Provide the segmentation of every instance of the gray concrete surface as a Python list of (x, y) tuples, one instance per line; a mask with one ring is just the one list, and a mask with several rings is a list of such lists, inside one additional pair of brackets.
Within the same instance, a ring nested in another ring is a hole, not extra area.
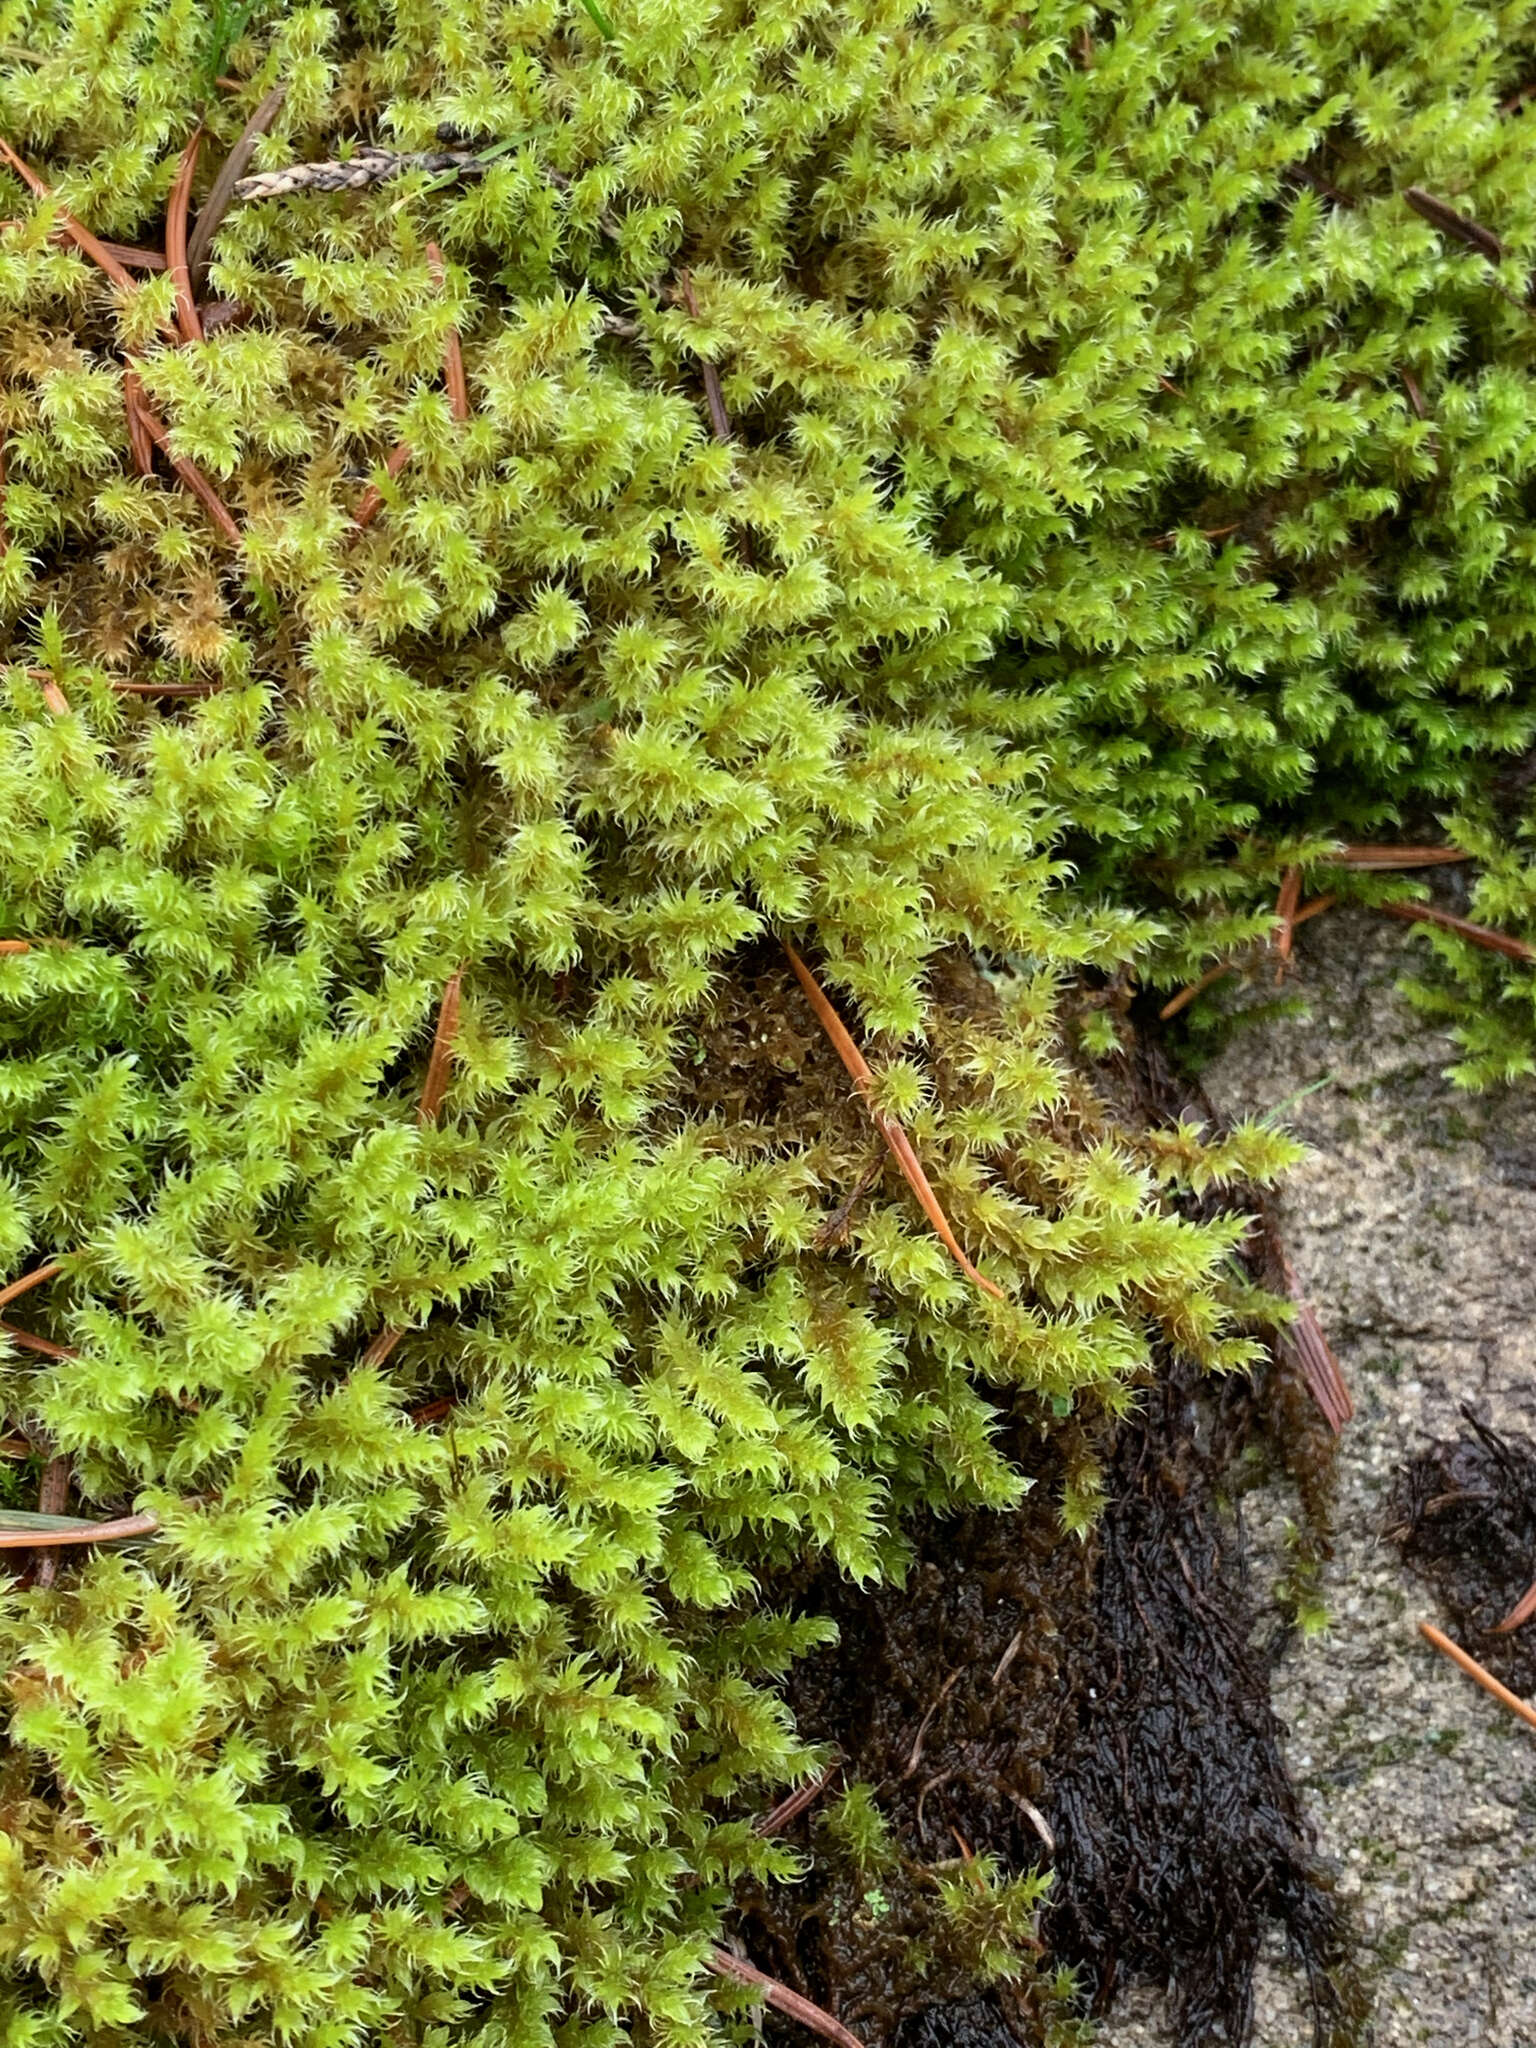
[[(1536, 1736), (1421, 1642), (1418, 1619), (1444, 1620), (1380, 1535), (1395, 1468), (1431, 1435), (1455, 1434), (1461, 1401), (1481, 1402), (1494, 1425), (1536, 1431), (1536, 1089), (1473, 1098), (1442, 1078), (1455, 1050), (1400, 999), (1393, 984), (1424, 950), (1407, 928), (1358, 912), (1335, 912), (1302, 930), (1294, 988), (1308, 999), (1308, 1015), (1247, 1024), (1204, 1074), (1213, 1099), (1230, 1114), (1270, 1108), (1330, 1073), (1333, 1080), (1286, 1112), (1285, 1121), (1313, 1150), (1285, 1187), (1282, 1210), (1289, 1253), (1338, 1354), (1358, 1407), (1338, 1456), (1336, 1553), (1325, 1577), (1328, 1634), (1289, 1653), (1276, 1678), (1276, 1709), (1289, 1727), (1288, 1756), (1320, 1843), (1357, 1920), (1363, 1964), (1375, 1995), (1375, 2048), (1536, 2048)], [(1312, 2028), (1279, 1955), (1261, 1971), (1255, 2048), (1307, 2048)], [(1103, 2030), (1104, 2048), (1179, 2048), (1155, 1999), (1125, 2005)], [(1279, 1575), (1289, 1502), (1280, 1488), (1264, 1488), (1247, 1503), (1259, 1571)], [(1269, 985), (1236, 1000), (1270, 1001)]]

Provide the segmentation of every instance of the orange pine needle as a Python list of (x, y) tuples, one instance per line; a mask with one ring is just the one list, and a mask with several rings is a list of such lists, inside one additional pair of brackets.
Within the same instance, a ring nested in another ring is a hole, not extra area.
[(375, 1367), (383, 1364), (404, 1336), (403, 1330), (392, 1326), (385, 1326), (365, 1350), (360, 1363), (366, 1367)]
[(2, 939), (0, 943), (0, 956), (16, 956), (30, 953), (32, 949), (30, 942), (18, 939)]
[[(444, 379), (453, 418), (460, 423), (467, 422), (471, 415), (460, 337), (456, 327), (449, 330), (444, 347)], [(441, 292), (445, 283), (445, 268), (439, 247), (434, 241), (426, 245), (427, 260), (436, 286)]]
[(1301, 925), (1322, 914), (1335, 905), (1338, 899), (1333, 893), (1324, 893), (1299, 908), (1291, 921), (1293, 930)]
[(1536, 1729), (1536, 1710), (1492, 1676), (1482, 1665), (1430, 1623), (1420, 1622), (1419, 1630), (1426, 1640), (1493, 1696), (1532, 1727)]
[(1006, 1299), (1004, 1291), (978, 1271), (961, 1247), (904, 1129), (897, 1121), (875, 1107), (872, 1100), (874, 1075), (827, 996), (795, 948), (786, 941), (785, 949), (791, 965), (817, 1017), (845, 1067), (868, 1104), (873, 1121), (912, 1188), (937, 1234), (970, 1281), (995, 1299)]
[[(74, 218), (67, 210), (60, 208), (58, 212), (59, 226), (82, 253), (95, 263), (113, 282), (131, 296), (137, 289), (137, 283), (109, 246), (94, 235)], [(4, 138), (0, 136), (0, 160), (7, 162), (38, 199), (50, 199), (53, 191), (40, 176), (21, 158)], [(163, 328), (172, 341), (178, 338), (174, 328)]]
[[(354, 526), (358, 529), (367, 529), (384, 506), (383, 491), (375, 484), (370, 483), (360, 499), (354, 517)], [(411, 458), (413, 452), (409, 443), (401, 442), (389, 453), (384, 465), (387, 476), (392, 480), (398, 476)]]
[(49, 678), (39, 685), (45, 705), (54, 716), (68, 716), (71, 712), (71, 707), (65, 693), (57, 682)]
[(192, 288), (188, 258), (188, 216), (192, 183), (203, 138), (203, 129), (199, 124), (185, 147), (169, 198), (165, 233), (167, 266), (174, 282), (178, 325), (184, 341), (202, 340), (203, 332)]
[(40, 1285), (57, 1276), (63, 1268), (58, 1261), (52, 1261), (21, 1276), (0, 1289), (0, 1308)]
[(1493, 1628), (1492, 1633), (1509, 1633), (1520, 1627), (1536, 1613), (1536, 1584), (1533, 1584), (1506, 1617)]
[(1291, 957), (1294, 931), (1294, 917), (1300, 901), (1301, 873), (1299, 866), (1293, 865), (1287, 869), (1279, 888), (1275, 916), (1278, 928), (1275, 939), (1275, 949), (1278, 960), (1276, 978), (1277, 984), (1283, 979), (1286, 965)]
[(80, 1354), (72, 1348), (61, 1346), (45, 1338), (6, 1322), (0, 1321), (0, 1333), (22, 1348), (30, 1350), (40, 1355), (60, 1362), (77, 1359)]
[(125, 409), (131, 452), (135, 467), (140, 475), (148, 476), (153, 473), (154, 442), (144, 422), (144, 398), (142, 384), (136, 372), (126, 369), (123, 380)]
[(1235, 964), (1228, 962), (1219, 964), (1206, 972), (1196, 981), (1188, 985), (1162, 1006), (1159, 1012), (1160, 1019), (1166, 1021), (1178, 1014), (1207, 989), (1226, 976), (1236, 971)]
[(444, 988), (427, 1072), (423, 1085), (418, 1112), (418, 1123), (423, 1126), (435, 1123), (448, 1085), (459, 1022), (463, 969), (450, 976)]
[(1427, 922), (1452, 932), (1483, 948), (1524, 963), (1536, 963), (1536, 947), (1521, 939), (1477, 924), (1432, 905), (1399, 900), (1375, 906), (1383, 913), (1409, 922)]

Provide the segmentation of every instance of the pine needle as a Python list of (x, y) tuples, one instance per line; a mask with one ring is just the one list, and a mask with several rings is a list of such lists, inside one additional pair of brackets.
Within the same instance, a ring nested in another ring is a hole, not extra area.
[(1431, 1623), (1421, 1622), (1418, 1629), (1425, 1639), (1494, 1697), (1532, 1727), (1536, 1729), (1536, 1710), (1502, 1684), (1475, 1659)]
[(1003, 1290), (979, 1272), (964, 1252), (902, 1126), (873, 1105), (873, 1074), (824, 991), (794, 947), (785, 941), (785, 951), (821, 1025), (869, 1107), (874, 1122), (912, 1188), (934, 1228), (966, 1276), (980, 1289), (998, 1300), (1007, 1299)]
[(0, 1549), (50, 1548), (119, 1540), (156, 1533), (161, 1526), (158, 1517), (147, 1511), (134, 1515), (99, 1521), (6, 1510), (0, 1512)]
[[(82, 253), (95, 263), (115, 283), (130, 296), (138, 290), (137, 283), (109, 246), (91, 233), (61, 206), (57, 213), (58, 224)], [(15, 151), (4, 138), (0, 136), (0, 155), (39, 199), (52, 199), (52, 189)], [(173, 341), (179, 338), (175, 328), (167, 326), (161, 330)]]
[(166, 224), (166, 260), (175, 288), (178, 323), (183, 341), (199, 341), (204, 336), (191, 283), (188, 260), (188, 217), (192, 179), (195, 172), (204, 132), (200, 124), (185, 146), (169, 200)]
[[(370, 482), (359, 501), (354, 516), (354, 528), (361, 530), (370, 526), (384, 505), (384, 493), (378, 485)], [(396, 479), (411, 458), (413, 451), (408, 443), (400, 442), (385, 459), (384, 468), (390, 480)]]
[(1177, 1015), (1207, 989), (1228, 975), (1238, 971), (1234, 962), (1224, 962), (1213, 967), (1194, 982), (1186, 986), (1161, 1007), (1159, 1014), (1160, 1019), (1166, 1021)]
[(222, 165), (209, 194), (199, 212), (187, 246), (187, 261), (193, 292), (201, 291), (212, 245), (215, 236), (262, 136), (266, 133), (285, 100), (286, 84), (274, 87), (258, 104)]
[(1536, 946), (1511, 935), (1477, 924), (1432, 905), (1405, 901), (1393, 901), (1376, 906), (1382, 913), (1410, 922), (1427, 922), (1459, 935), (1472, 944), (1520, 962), (1536, 963)]
[(864, 2048), (859, 2038), (823, 2009), (744, 1960), (715, 1945), (706, 1955), (704, 1964), (716, 1974), (762, 1990), (765, 2002), (773, 2009), (841, 2048)]
[(58, 1261), (52, 1261), (23, 1275), (0, 1289), (0, 1307), (4, 1306), (40, 1285), (57, 1276), (63, 1268)]
[(163, 453), (183, 484), (201, 503), (213, 524), (237, 547), (243, 542), (240, 528), (208, 480), (193, 462), (171, 450), (168, 428), (150, 409), (135, 371), (125, 371), (125, 381), (132, 376), (136, 388), (132, 402), (136, 409), (144, 430)]
[[(471, 415), (459, 330), (455, 327), (450, 329), (444, 344), (444, 379), (453, 419), (461, 423), (467, 422)], [(445, 286), (445, 268), (438, 244), (434, 241), (427, 244), (426, 255), (435, 284), (440, 292)]]
[(1458, 848), (1408, 845), (1361, 845), (1344, 845), (1330, 856), (1330, 863), (1364, 871), (1387, 871), (1466, 862), (1473, 857)]
[(459, 1023), (463, 969), (449, 976), (442, 996), (431, 1054), (418, 1108), (418, 1123), (423, 1126), (435, 1124), (450, 1078), (453, 1054)]

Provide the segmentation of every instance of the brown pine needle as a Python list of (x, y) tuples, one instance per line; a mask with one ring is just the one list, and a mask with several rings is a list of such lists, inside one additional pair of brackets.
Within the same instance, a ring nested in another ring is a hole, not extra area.
[(1286, 871), (1279, 888), (1275, 914), (1277, 929), (1274, 943), (1278, 962), (1276, 976), (1277, 985), (1283, 979), (1286, 965), (1291, 957), (1295, 914), (1299, 905), (1301, 886), (1301, 872), (1298, 866), (1292, 865)]
[(767, 1812), (759, 1816), (753, 1825), (758, 1834), (766, 1836), (779, 1832), (810, 1807), (828, 1788), (843, 1766), (839, 1759), (829, 1765), (819, 1776), (794, 1790)]
[(1333, 893), (1323, 893), (1298, 909), (1292, 921), (1292, 930), (1322, 914), (1335, 905), (1338, 899)]
[(445, 1395), (430, 1401), (408, 1411), (410, 1420), (420, 1427), (442, 1418), (454, 1411), (460, 1403), (457, 1395)]
[(1387, 871), (1466, 862), (1472, 857), (1459, 848), (1406, 845), (1377, 845), (1344, 845), (1330, 859), (1331, 863), (1365, 871)]
[(1536, 1613), (1536, 1584), (1534, 1582), (1507, 1616), (1493, 1628), (1492, 1633), (1509, 1633), (1522, 1626)]
[(968, 1278), (983, 1291), (998, 1300), (1006, 1299), (1004, 1291), (977, 1270), (961, 1247), (903, 1127), (875, 1106), (872, 1099), (873, 1073), (823, 990), (795, 948), (786, 941), (784, 947), (793, 969), (821, 1025), (869, 1107), (871, 1116), (939, 1237)]
[[(58, 683), (51, 678), (42, 681), (39, 686), (45, 705), (54, 716), (69, 716), (72, 709), (66, 695)], [(4, 1299), (4, 1295), (0, 1295), (0, 1300)]]
[(423, 1126), (435, 1123), (450, 1079), (453, 1054), (459, 1023), (463, 969), (449, 976), (442, 996), (427, 1073), (423, 1085), (418, 1112), (418, 1123)]
[(180, 682), (128, 681), (114, 680), (108, 686), (117, 695), (152, 697), (203, 697), (216, 693), (221, 686), (212, 682)]
[(1165, 1022), (1178, 1014), (1207, 989), (1226, 976), (1236, 971), (1235, 962), (1220, 963), (1209, 970), (1196, 981), (1183, 988), (1160, 1009), (1159, 1016)]
[(1427, 922), (1452, 932), (1483, 948), (1524, 963), (1536, 963), (1536, 947), (1521, 939), (1477, 924), (1432, 905), (1405, 901), (1393, 901), (1376, 906), (1382, 913), (1410, 922)]
[(47, 1548), (119, 1540), (156, 1533), (161, 1526), (158, 1517), (148, 1511), (101, 1522), (80, 1521), (56, 1529), (0, 1527), (0, 1549), (18, 1549)]
[[(113, 282), (131, 296), (137, 289), (137, 284), (110, 246), (95, 236), (61, 207), (57, 216), (59, 225), (80, 251), (98, 266)], [(7, 162), (38, 199), (52, 198), (52, 189), (14, 150), (4, 138), (0, 136), (0, 160)], [(162, 328), (171, 340), (178, 339), (175, 328)]]
[(859, 2038), (823, 2009), (744, 1960), (717, 1946), (705, 1956), (705, 1965), (716, 1974), (762, 1990), (767, 2005), (841, 2048), (864, 2048)]
[[(194, 463), (171, 450), (167, 426), (149, 409), (141, 387), (136, 392), (134, 402), (145, 432), (161, 450), (183, 484), (200, 502), (212, 522), (234, 545), (239, 546), (242, 540), (240, 528), (208, 480)], [(125, 371), (125, 378), (136, 373)]]
[(360, 1362), (365, 1367), (376, 1367), (384, 1363), (403, 1337), (405, 1331), (393, 1326), (386, 1326), (375, 1337), (365, 1351)]
[(1476, 1660), (1429, 1622), (1420, 1622), (1419, 1629), (1424, 1638), (1494, 1697), (1532, 1727), (1536, 1729), (1536, 1710), (1503, 1685)]
[(214, 236), (233, 198), (235, 187), (247, 168), (262, 135), (267, 131), (285, 99), (286, 85), (275, 86), (257, 106), (220, 169), (210, 193), (199, 212), (187, 245), (187, 261), (193, 292), (201, 290)]
[[(354, 515), (354, 526), (358, 529), (365, 529), (372, 524), (385, 503), (383, 492), (376, 484), (370, 483), (360, 499)], [(409, 443), (401, 442), (389, 453), (384, 465), (387, 476), (392, 480), (399, 475), (411, 458), (413, 452)]]
[[(460, 337), (456, 327), (450, 329), (444, 345), (444, 379), (452, 416), (457, 422), (464, 423), (470, 419), (470, 407)], [(440, 249), (435, 241), (427, 243), (426, 254), (435, 285), (441, 292), (445, 283), (445, 269)]]
[(80, 1354), (72, 1348), (59, 1345), (45, 1338), (6, 1322), (0, 1321), (0, 1334), (19, 1346), (56, 1361), (76, 1360)]
[(174, 283), (178, 324), (183, 341), (195, 341), (204, 338), (191, 283), (188, 258), (188, 217), (191, 187), (203, 138), (203, 129), (199, 124), (185, 147), (169, 199), (165, 232), (167, 265)]
[(52, 1261), (21, 1276), (0, 1289), (0, 1307), (4, 1306), (40, 1285), (57, 1276), (62, 1269), (59, 1261)]
[(0, 956), (16, 956), (30, 953), (32, 949), (31, 943), (25, 940), (17, 939), (2, 939), (0, 943)]
[(1496, 265), (1502, 261), (1504, 252), (1500, 239), (1491, 231), (1420, 187), (1410, 186), (1402, 193), (1406, 203), (1425, 220), (1479, 253), (1489, 262)]
[[(71, 1460), (66, 1456), (54, 1456), (45, 1465), (39, 1489), (38, 1515), (58, 1519), (64, 1517), (67, 1509), (72, 1473)], [(57, 1558), (52, 1550), (45, 1550), (35, 1565), (35, 1584), (46, 1590), (54, 1584), (57, 1571)]]
[(147, 476), (153, 473), (154, 442), (144, 421), (145, 403), (142, 384), (136, 372), (125, 370), (123, 383), (125, 411), (131, 452), (135, 468), (140, 475)]

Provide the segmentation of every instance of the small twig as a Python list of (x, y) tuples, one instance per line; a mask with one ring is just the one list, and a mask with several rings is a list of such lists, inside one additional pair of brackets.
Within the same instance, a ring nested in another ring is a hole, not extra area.
[(1363, 871), (1409, 870), (1432, 866), (1467, 862), (1472, 856), (1460, 849), (1452, 847), (1375, 845), (1344, 845), (1329, 857), (1329, 863)]
[(1400, 369), (1399, 375), (1411, 408), (1416, 418), (1422, 422), (1428, 419), (1427, 408), (1421, 388), (1412, 374), (1405, 369)]
[(132, 378), (136, 387), (131, 403), (136, 410), (144, 430), (163, 453), (185, 487), (198, 499), (214, 525), (236, 546), (241, 545), (242, 539), (240, 528), (208, 480), (192, 461), (175, 453), (171, 448), (168, 428), (149, 407), (136, 373), (130, 369), (125, 372), (125, 390), (128, 378)]
[(119, 1540), (155, 1533), (161, 1526), (158, 1517), (148, 1511), (139, 1514), (98, 1522), (85, 1520), (71, 1521), (59, 1528), (10, 1526), (21, 1518), (8, 1516), (0, 1519), (0, 1549), (51, 1549), (64, 1546)]
[(1405, 901), (1393, 901), (1374, 906), (1385, 914), (1410, 922), (1428, 922), (1459, 935), (1473, 944), (1523, 963), (1536, 963), (1536, 947), (1521, 939), (1477, 924), (1432, 905)]
[(706, 1966), (716, 1974), (762, 1990), (767, 2005), (841, 2048), (863, 2048), (861, 2041), (829, 2013), (748, 1962), (715, 1945), (705, 1957)]
[[(354, 516), (354, 528), (361, 530), (370, 526), (384, 505), (384, 493), (378, 485), (370, 482), (359, 501)], [(385, 472), (390, 480), (396, 479), (411, 458), (413, 451), (409, 443), (400, 442), (391, 450), (384, 463)]]
[(30, 1271), (0, 1289), (0, 1307), (4, 1307), (14, 1300), (58, 1275), (62, 1269), (60, 1262), (52, 1261)]
[[(471, 416), (460, 336), (456, 326), (449, 330), (444, 346), (444, 379), (453, 419), (464, 424)], [(437, 289), (441, 292), (445, 285), (445, 269), (439, 245), (434, 240), (426, 245), (427, 260)]]
[(874, 1185), (880, 1174), (885, 1153), (877, 1148), (873, 1157), (861, 1171), (853, 1187), (830, 1217), (826, 1218), (818, 1228), (812, 1241), (812, 1248), (819, 1253), (842, 1241), (857, 1205)]
[(877, 1129), (892, 1152), (934, 1228), (966, 1276), (983, 1291), (999, 1300), (1006, 1299), (1003, 1290), (977, 1270), (961, 1247), (901, 1124), (877, 1108), (872, 1100), (874, 1076), (827, 996), (794, 947), (785, 941), (785, 949), (793, 969), (817, 1017), (868, 1106)]
[(200, 124), (194, 131), (184, 150), (169, 199), (165, 232), (167, 265), (174, 283), (178, 324), (183, 341), (200, 341), (203, 333), (190, 277), (188, 251), (188, 217), (191, 187), (203, 138), (203, 130)]
[(991, 1675), (991, 1684), (995, 1688), (999, 1685), (1022, 1648), (1024, 1640), (1024, 1631), (1021, 1627), (1010, 1640)]
[(1532, 1727), (1536, 1729), (1536, 1710), (1496, 1679), (1472, 1656), (1453, 1642), (1436, 1627), (1428, 1622), (1420, 1622), (1419, 1629), (1424, 1638), (1492, 1695)]
[(758, 1817), (753, 1824), (755, 1831), (764, 1836), (772, 1835), (786, 1827), (820, 1798), (843, 1767), (840, 1759), (830, 1764), (820, 1775), (789, 1794), (766, 1813)]
[[(699, 354), (698, 358), (712, 432), (719, 443), (730, 443), (734, 437), (718, 374), (712, 362)], [(700, 316), (689, 272), (684, 268), (676, 272), (678, 289), (690, 315), (696, 322)]]
[(235, 194), (236, 188), (261, 140), (283, 103), (287, 86), (279, 85), (270, 90), (255, 109), (222, 165), (210, 193), (200, 209), (188, 243), (187, 259), (193, 291), (201, 292), (213, 239)]
[(480, 152), (466, 151), (396, 152), (365, 143), (347, 161), (331, 160), (290, 165), (279, 170), (242, 177), (232, 185), (232, 197), (243, 203), (277, 198), (304, 191), (331, 193), (363, 189), (415, 169), (472, 175), (488, 167)]
[(422, 1126), (435, 1124), (448, 1085), (459, 1023), (463, 969), (455, 971), (447, 980), (441, 1000), (431, 1053), (418, 1108), (418, 1123)]

